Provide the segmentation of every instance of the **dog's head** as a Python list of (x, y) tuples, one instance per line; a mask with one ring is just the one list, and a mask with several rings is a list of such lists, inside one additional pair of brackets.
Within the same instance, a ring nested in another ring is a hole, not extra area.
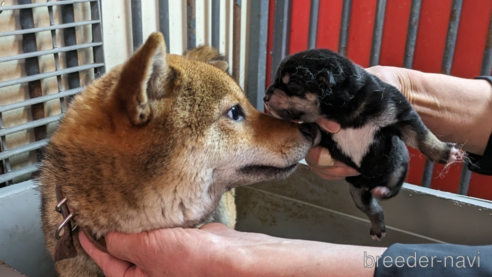
[(266, 91), (264, 99), (265, 105), (268, 111), (275, 117), (300, 123), (306, 122), (309, 123), (315, 122), (319, 117), (329, 115), (331, 110), (333, 113), (338, 112), (338, 108), (345, 104), (353, 98), (353, 91), (358, 90), (352, 86), (360, 86), (360, 83), (355, 79), (348, 81), (351, 76), (357, 76), (357, 71), (361, 69), (354, 65), (347, 59), (327, 49), (314, 49), (301, 52), (288, 56), (281, 62), (271, 85)]
[(134, 53), (126, 63), (114, 69), (88, 86), (86, 90), (75, 98), (47, 149), (41, 179), (42, 183), (57, 183), (63, 185), (63, 190), (77, 214), (77, 223), (91, 227), (101, 235), (110, 231), (133, 232), (171, 226), (194, 226), (211, 214), (222, 194), (234, 187), (288, 176), (311, 147), (316, 130), (279, 120), (259, 112), (251, 105), (238, 85), (224, 70), (227, 66), (211, 48), (203, 47), (180, 56), (167, 54), (162, 34), (154, 33), (141, 48)]

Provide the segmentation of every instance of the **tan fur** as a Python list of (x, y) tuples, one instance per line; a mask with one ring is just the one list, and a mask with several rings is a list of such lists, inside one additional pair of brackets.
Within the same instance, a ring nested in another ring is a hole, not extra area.
[[(47, 250), (53, 255), (56, 243), (54, 232), (63, 219), (56, 211), (55, 185), (60, 185), (79, 225), (89, 227), (97, 237), (115, 231), (132, 233), (166, 227), (193, 227), (210, 220), (222, 222), (233, 227), (235, 223), (235, 210), (232, 191), (234, 187), (287, 176), (295, 169), (291, 166), (304, 157), (312, 143), (300, 133), (297, 125), (276, 119), (259, 112), (251, 105), (239, 87), (225, 71), (205, 63), (218, 60), (217, 53), (213, 56), (203, 48), (187, 53), (192, 59), (181, 56), (167, 55), (162, 34), (154, 33), (140, 49), (124, 64), (114, 69), (90, 85), (74, 100), (47, 147), (39, 181), (41, 185), (43, 226)], [(82, 250), (75, 234), (74, 239), (79, 256), (57, 262), (55, 266), (60, 276), (102, 276), (100, 269)], [(228, 117), (231, 107), (239, 105), (244, 112), (244, 121), (235, 121)], [(277, 167), (277, 169), (263, 171), (257, 168), (245, 170), (250, 165)]]

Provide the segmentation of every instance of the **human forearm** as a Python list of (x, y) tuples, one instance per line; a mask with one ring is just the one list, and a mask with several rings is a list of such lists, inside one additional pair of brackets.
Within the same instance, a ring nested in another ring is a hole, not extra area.
[(455, 142), (459, 144), (463, 144), (463, 149), (473, 153), (482, 155), (492, 130), (492, 86), (485, 80), (466, 79), (440, 74), (424, 73), (415, 71), (421, 86), (416, 87), (419, 91), (410, 96), (410, 101), (425, 123), (441, 140)]
[(365, 265), (364, 257), (372, 257), (381, 256), (385, 248), (343, 245), (297, 240), (286, 240), (278, 238), (268, 237), (270, 241), (248, 247), (225, 249), (229, 255), (228, 264), (222, 267), (216, 267), (224, 271), (219, 276), (230, 276), (230, 272), (234, 272), (236, 276), (353, 276), (373, 276), (375, 268), (369, 263)]
[(377, 66), (366, 69), (384, 81), (395, 86), (405, 95), (428, 128), (439, 138), (443, 141), (453, 142), (463, 145), (464, 150), (477, 154), (482, 155), (492, 130), (492, 86), (486, 80), (465, 79), (442, 74), (428, 73), (398, 67)]

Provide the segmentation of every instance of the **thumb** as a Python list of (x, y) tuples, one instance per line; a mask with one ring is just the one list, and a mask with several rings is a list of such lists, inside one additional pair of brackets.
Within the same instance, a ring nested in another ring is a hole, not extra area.
[(319, 118), (316, 122), (322, 129), (330, 133), (338, 133), (340, 130), (341, 129), (340, 124), (334, 121), (326, 119), (327, 118)]
[(85, 251), (99, 266), (108, 277), (119, 276), (140, 276), (136, 274), (136, 268), (131, 263), (118, 259), (107, 253), (101, 251), (94, 246), (87, 238), (83, 233), (84, 232), (79, 232), (78, 237), (81, 245)]

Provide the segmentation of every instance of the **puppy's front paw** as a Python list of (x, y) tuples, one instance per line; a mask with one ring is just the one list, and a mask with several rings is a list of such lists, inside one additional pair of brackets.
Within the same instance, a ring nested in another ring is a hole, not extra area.
[(380, 223), (379, 225), (373, 225), (370, 230), (370, 233), (372, 240), (376, 240), (379, 241), (386, 236), (386, 232), (384, 223)]
[(456, 162), (462, 162), (466, 156), (466, 152), (456, 147), (456, 144), (452, 143), (446, 143), (448, 147), (449, 151), (448, 157), (447, 161), (446, 161), (442, 163), (450, 164)]

